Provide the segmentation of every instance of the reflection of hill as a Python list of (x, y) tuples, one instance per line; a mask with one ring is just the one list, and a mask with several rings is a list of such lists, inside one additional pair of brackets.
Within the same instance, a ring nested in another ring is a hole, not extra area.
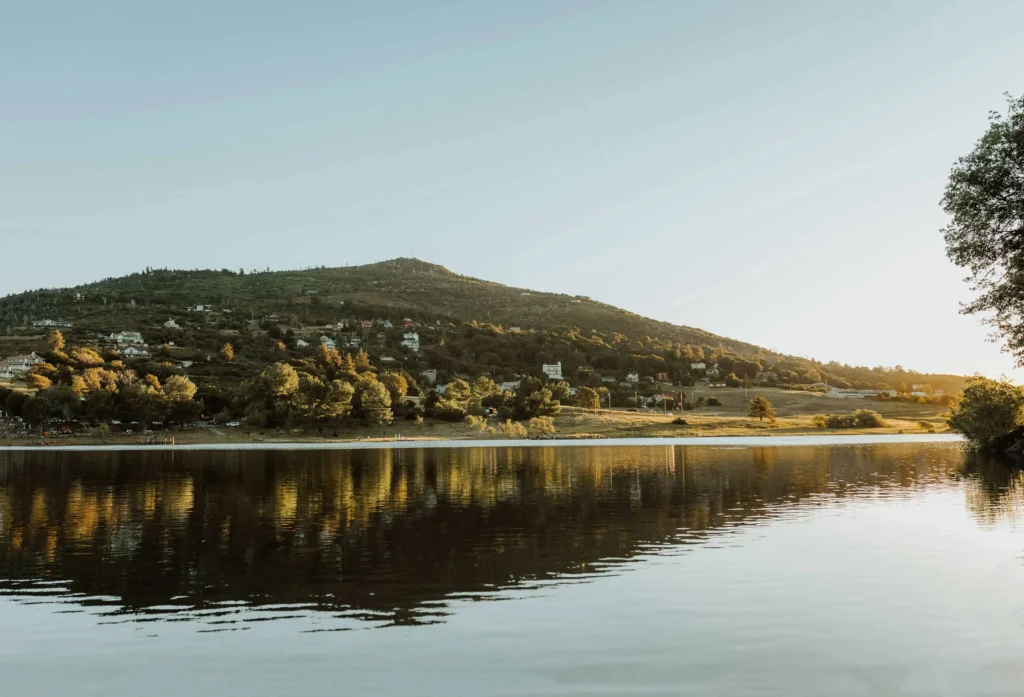
[(479, 594), (531, 580), (610, 568), (601, 560), (623, 560), (659, 545), (689, 544), (744, 524), (757, 524), (801, 503), (903, 489), (945, 479), (961, 465), (962, 455), (953, 448), (909, 446), (714, 449), (705, 447), (461, 449), (290, 452), (0, 453), (0, 593), (43, 592), (48, 582), (61, 581), (57, 592), (80, 594), (84, 604), (111, 597), (125, 610), (166, 613), (168, 606), (192, 610), (231, 601), (364, 613), (397, 622), (423, 621), (436, 612), (436, 602), (453, 593)]

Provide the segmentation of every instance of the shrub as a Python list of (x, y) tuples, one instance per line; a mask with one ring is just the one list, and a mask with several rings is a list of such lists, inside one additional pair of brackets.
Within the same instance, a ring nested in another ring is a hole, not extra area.
[(718, 398), (714, 397), (709, 397), (706, 402), (706, 405), (710, 407), (722, 407), (722, 402)]
[(531, 418), (529, 422), (529, 431), (538, 435), (550, 435), (555, 433), (555, 429), (552, 417), (542, 417), (544, 416)]
[(486, 428), (486, 419), (480, 416), (470, 414), (465, 417), (465, 422), (468, 429), (472, 431), (483, 432)]
[(527, 434), (527, 429), (520, 423), (509, 420), (505, 420), (504, 422), (500, 423), (499, 428), (501, 432), (506, 438), (513, 439), (525, 438)]
[(677, 425), (688, 425), (688, 423), (684, 418), (680, 417), (675, 417), (671, 422), (672, 424)]
[(815, 415), (812, 420), (813, 425), (818, 428), (839, 429), (866, 428), (878, 428), (885, 427), (886, 423), (879, 413), (865, 409), (859, 409), (850, 414), (823, 414)]

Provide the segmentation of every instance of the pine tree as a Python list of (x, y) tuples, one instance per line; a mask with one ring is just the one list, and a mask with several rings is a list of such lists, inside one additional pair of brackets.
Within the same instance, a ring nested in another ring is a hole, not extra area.
[(354, 366), (357, 372), (363, 372), (371, 369), (371, 364), (370, 359), (367, 353), (364, 349), (360, 348), (354, 360)]
[(774, 421), (775, 415), (772, 404), (761, 394), (757, 394), (750, 402), (750, 407), (749, 416), (756, 417), (761, 421), (765, 418)]

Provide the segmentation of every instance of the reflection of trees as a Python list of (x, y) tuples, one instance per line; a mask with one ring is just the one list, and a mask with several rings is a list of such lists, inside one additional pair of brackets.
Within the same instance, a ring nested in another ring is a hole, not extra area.
[(113, 597), (127, 610), (147, 610), (173, 602), (198, 607), (221, 601), (312, 606), (321, 610), (354, 609), (386, 614), (394, 621), (415, 621), (427, 604), (455, 592), (475, 594), (536, 579), (607, 567), (601, 560), (622, 560), (655, 546), (689, 543), (773, 516), (789, 506), (945, 481), (962, 457), (951, 448), (886, 447), (715, 449), (705, 447), (460, 449), (282, 452), (0, 453), (0, 591), (26, 581), (61, 580), (84, 598)]
[(1017, 463), (1008, 463), (997, 459), (987, 454), (972, 451), (967, 453), (963, 470), (967, 477), (965, 485), (967, 507), (980, 523), (990, 525), (1002, 521), (1018, 521), (1024, 518), (1024, 472)]

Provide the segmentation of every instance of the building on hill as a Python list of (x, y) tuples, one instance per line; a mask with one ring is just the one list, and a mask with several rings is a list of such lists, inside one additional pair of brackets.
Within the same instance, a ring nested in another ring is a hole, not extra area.
[(0, 367), (10, 372), (13, 376), (26, 374), (34, 365), (44, 362), (44, 359), (36, 354), (34, 351), (29, 354), (22, 354), (11, 356), (0, 363)]
[(167, 322), (163, 323), (164, 328), (172, 330), (180, 330), (181, 326), (177, 324), (173, 318), (170, 318)]
[(68, 321), (60, 320), (44, 319), (31, 322), (33, 327), (42, 328), (69, 329), (73, 327), (73, 323)]
[(143, 358), (150, 357), (150, 351), (143, 347), (139, 347), (132, 345), (130, 345), (123, 348), (119, 348), (118, 351), (119, 355), (130, 358)]
[(517, 380), (518, 381), (508, 381), (499, 383), (499, 387), (503, 392), (507, 391), (512, 392), (518, 390), (521, 385), (521, 381)]
[(325, 335), (320, 337), (320, 342), (328, 351), (336, 349), (336, 345), (335, 341)]
[(212, 307), (213, 306), (209, 305), (198, 304), (193, 307), (189, 307), (188, 310), (190, 312), (203, 312), (207, 313), (212, 311)]
[(124, 332), (112, 333), (107, 337), (108, 341), (118, 345), (141, 345), (145, 343), (140, 332), (134, 331), (122, 331)]
[(413, 320), (409, 318), (405, 318), (403, 321), (403, 327), (406, 328), (410, 328), (414, 325)]
[(560, 360), (559, 362), (552, 364), (542, 364), (541, 371), (547, 375), (548, 379), (555, 380), (563, 380), (562, 371), (562, 365)]
[(402, 346), (411, 350), (417, 353), (420, 351), (420, 338), (417, 332), (407, 332), (403, 335)]
[(271, 314), (264, 317), (264, 321), (270, 323), (277, 323), (281, 322), (281, 317), (276, 314)]
[(669, 382), (669, 374), (666, 372), (657, 372), (654, 377), (656, 381), (661, 382)]
[(0, 380), (7, 381), (13, 380), (17, 377), (13, 369), (9, 367), (2, 363), (0, 363)]
[(577, 372), (582, 376), (588, 376), (593, 374), (594, 370), (593, 366), (587, 365), (582, 365), (578, 367)]
[(298, 339), (296, 342), (296, 348), (301, 349), (310, 347), (311, 345), (310, 343), (302, 339)]
[(691, 370), (696, 371), (702, 371), (706, 370), (706, 364), (703, 362), (692, 362), (690, 365)]
[(830, 386), (824, 396), (831, 398), (862, 399), (884, 394), (890, 396), (894, 396), (897, 394), (896, 390), (855, 389), (847, 389)]
[(379, 360), (383, 363), (394, 363), (398, 362), (396, 358), (390, 355), (381, 355)]
[(432, 368), (421, 372), (420, 377), (425, 381), (432, 385), (436, 383), (437, 377), (437, 370)]
[(633, 372), (626, 375), (625, 382), (631, 385), (635, 385), (639, 383), (640, 377), (638, 373)]

